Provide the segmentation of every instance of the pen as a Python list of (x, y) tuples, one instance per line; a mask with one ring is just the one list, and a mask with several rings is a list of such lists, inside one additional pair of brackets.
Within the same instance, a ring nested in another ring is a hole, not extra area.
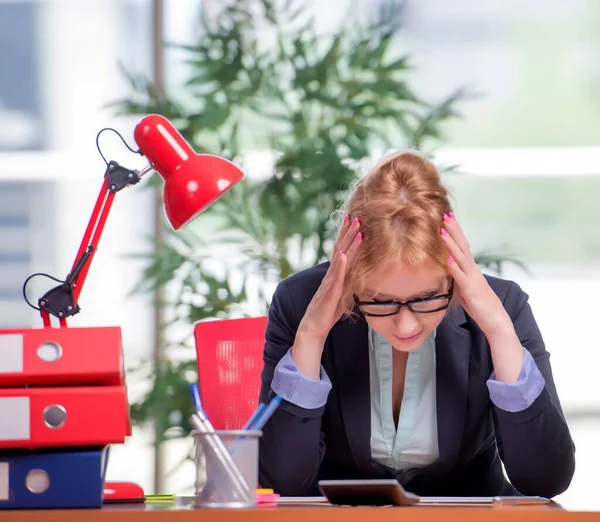
[[(260, 403), (258, 407), (249, 420), (244, 428), (244, 431), (252, 430), (253, 431), (260, 431), (274, 412), (281, 402), (282, 398), (277, 395), (267, 405)], [(248, 438), (242, 435), (242, 436), (238, 438), (232, 449), (232, 454), (238, 457), (244, 448), (243, 442)]]
[(201, 411), (202, 411), (202, 406), (200, 397), (199, 388), (197, 383), (193, 383), (189, 385), (189, 389), (191, 394), (194, 406), (194, 411), (197, 413)]
[(190, 416), (190, 423), (196, 430), (205, 434), (205, 439), (208, 443), (213, 453), (218, 459), (232, 481), (237, 492), (243, 499), (248, 498), (250, 491), (249, 487), (229, 453), (216, 433), (214, 428), (202, 408), (199, 392), (197, 384), (191, 384), (189, 388), (194, 402), (195, 414)]
[(205, 434), (205, 439), (211, 449), (213, 454), (219, 461), (223, 469), (232, 481), (238, 495), (244, 500), (248, 498), (250, 491), (249, 487), (226, 448), (218, 436), (214, 433), (214, 429), (210, 423), (202, 419), (197, 414), (193, 414), (189, 419), (192, 426), (197, 430)]
[(255, 422), (251, 429), (255, 430), (261, 430), (280, 404), (282, 400), (280, 396), (276, 395), (275, 396), (264, 409), (257, 417)]
[(257, 408), (248, 421), (244, 427), (243, 430), (251, 430), (256, 420), (266, 407), (266, 404), (262, 403), (260, 403)]

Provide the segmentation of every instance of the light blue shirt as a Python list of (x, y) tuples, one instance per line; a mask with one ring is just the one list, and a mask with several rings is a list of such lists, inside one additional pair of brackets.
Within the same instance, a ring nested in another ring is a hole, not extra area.
[[(375, 461), (392, 463), (392, 469), (415, 471), (437, 457), (437, 422), (435, 396), (435, 340), (429, 337), (415, 357), (409, 358), (398, 430), (394, 429), (391, 401), (391, 392), (383, 392), (389, 399), (382, 400), (382, 389), (391, 389), (391, 351), (388, 364), (385, 357), (377, 363), (373, 349), (374, 363), (379, 364), (378, 375), (389, 382), (380, 384), (379, 399), (379, 413), (373, 411), (378, 397), (373, 397), (374, 382), (371, 383), (371, 426), (376, 432), (371, 439), (371, 450)], [(277, 364), (271, 385), (272, 390), (284, 400), (306, 409), (316, 409), (324, 407), (333, 384), (321, 364), (320, 378), (316, 380), (307, 377), (298, 370), (292, 357), (290, 348)], [(487, 382), (490, 398), (496, 407), (509, 412), (523, 411), (531, 406), (545, 387), (545, 380), (529, 351), (523, 348), (523, 362), (518, 381), (514, 383), (504, 383), (496, 380), (494, 371)]]
[(397, 428), (393, 416), (393, 347), (382, 337), (369, 328), (370, 389), (371, 395), (371, 452), (374, 461), (395, 470), (423, 467), (433, 463), (439, 456), (437, 425), (436, 389), (435, 331), (419, 347), (408, 354), (403, 394)]

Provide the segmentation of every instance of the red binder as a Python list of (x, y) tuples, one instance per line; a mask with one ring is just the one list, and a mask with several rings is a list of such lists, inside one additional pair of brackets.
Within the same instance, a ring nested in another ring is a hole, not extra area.
[(130, 432), (128, 404), (125, 386), (103, 386), (99, 387), (34, 388), (0, 389), (0, 448), (25, 448), (32, 449), (50, 447), (102, 446), (113, 443), (123, 443)]
[(123, 385), (125, 378), (124, 363), (120, 327), (86, 327), (84, 328), (52, 328), (0, 330), (0, 388), (22, 386), (67, 386)]

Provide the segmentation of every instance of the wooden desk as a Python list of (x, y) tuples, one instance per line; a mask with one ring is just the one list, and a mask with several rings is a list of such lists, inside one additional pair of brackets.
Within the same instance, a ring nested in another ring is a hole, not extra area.
[(13, 511), (0, 511), (0, 522), (198, 522), (394, 522), (582, 522), (600, 522), (600, 512), (586, 512), (566, 511), (556, 506), (504, 507), (476, 508), (389, 507), (381, 508), (361, 507), (357, 508), (318, 506), (291, 507), (263, 507), (239, 510), (189, 509), (166, 507), (147, 507), (140, 505), (114, 506), (96, 510)]

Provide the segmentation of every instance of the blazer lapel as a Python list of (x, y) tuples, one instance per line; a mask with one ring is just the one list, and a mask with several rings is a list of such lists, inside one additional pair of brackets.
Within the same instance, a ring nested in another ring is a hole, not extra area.
[[(427, 470), (436, 473), (443, 473), (455, 463), (459, 453), (465, 419), (468, 391), (469, 366), (471, 347), (471, 334), (466, 328), (467, 317), (462, 306), (450, 311), (438, 327), (436, 335), (436, 391), (439, 459)], [(356, 322), (347, 320), (338, 322), (331, 331), (332, 356), (334, 363), (335, 381), (341, 406), (342, 417), (352, 454), (358, 468), (365, 473), (374, 473), (370, 449), (371, 426), (369, 357), (368, 350), (368, 329), (366, 321), (361, 317)]]
[(366, 321), (361, 317), (356, 321), (344, 320), (337, 323), (331, 331), (331, 338), (336, 380), (335, 385), (338, 389), (338, 395), (341, 405), (341, 412), (351, 451), (357, 466), (361, 471), (368, 473), (373, 471), (370, 449), (371, 423), (370, 414), (370, 385), (368, 339), (368, 329)]
[(433, 466), (433, 470), (441, 472), (450, 468), (456, 461), (460, 449), (465, 419), (468, 391), (469, 366), (471, 347), (471, 336), (469, 330), (465, 329), (467, 317), (463, 308), (459, 307), (450, 311), (438, 327), (436, 335), (436, 389), (439, 459)]

